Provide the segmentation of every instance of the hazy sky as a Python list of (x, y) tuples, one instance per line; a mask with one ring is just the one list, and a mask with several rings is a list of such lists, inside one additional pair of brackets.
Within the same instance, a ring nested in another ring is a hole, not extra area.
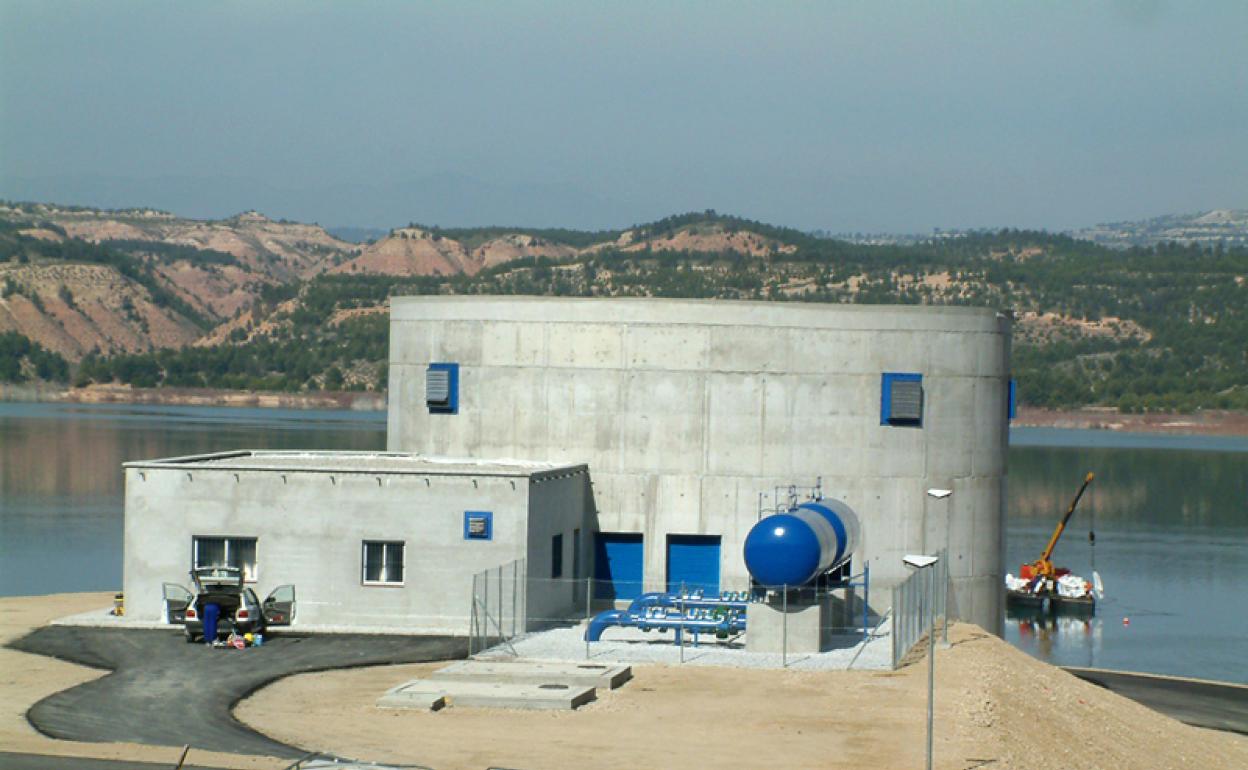
[(397, 226), (411, 221), (445, 225), (516, 224), (615, 228), (678, 212), (709, 208), (805, 229), (924, 232), (934, 227), (1021, 226), (1053, 229), (1211, 208), (1248, 208), (1248, 1), (1108, 2), (706, 2), (444, 3), (338, 2), (0, 2), (0, 197), (110, 206), (150, 205), (190, 216), (224, 216), (246, 209), (328, 225)]

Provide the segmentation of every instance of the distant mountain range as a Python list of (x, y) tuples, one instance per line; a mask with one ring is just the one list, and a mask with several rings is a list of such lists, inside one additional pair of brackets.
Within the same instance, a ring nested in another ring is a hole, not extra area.
[(0, 352), (22, 357), (18, 366), (7, 366), (9, 380), (68, 370), (48, 358), (63, 357), (74, 381), (279, 390), (385, 389), (386, 313), (390, 296), (446, 293), (683, 297), (851, 303), (961, 304), (997, 307), (1015, 314), (1015, 366), (1024, 400), (1035, 405), (1107, 404), (1127, 408), (1248, 408), (1248, 364), (1242, 353), (1248, 334), (1248, 211), (1219, 211), (1097, 227), (1074, 235), (1021, 231), (943, 231), (924, 237), (813, 234), (704, 210), (619, 230), (599, 231), (514, 227), (442, 228), (411, 224), (383, 232), (274, 220), (252, 210), (223, 220), (194, 220), (151, 209), (107, 210), (39, 203), (0, 203)]
[[(1149, 247), (1164, 243), (1240, 246), (1248, 245), (1248, 210), (1219, 209), (1196, 214), (1168, 215), (1145, 220), (1108, 223), (1063, 233), (1075, 238), (1089, 241), (1112, 248)], [(955, 238), (995, 231), (988, 229), (961, 230), (957, 229), (940, 229), (927, 234), (863, 233), (835, 233), (827, 231), (815, 231), (814, 235), (864, 245), (912, 245), (938, 239)]]
[(1197, 214), (1177, 215), (1168, 215), (1140, 221), (1108, 223), (1074, 232), (1072, 236), (1116, 248), (1135, 246), (1150, 246), (1164, 242), (1210, 245), (1216, 244), (1248, 246), (1248, 210), (1219, 209)]

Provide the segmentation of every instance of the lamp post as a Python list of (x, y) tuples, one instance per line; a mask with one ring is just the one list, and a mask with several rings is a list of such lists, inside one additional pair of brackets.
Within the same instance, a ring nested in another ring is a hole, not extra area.
[[(933, 717), (934, 695), (934, 654), (935, 606), (934, 602), (935, 594), (935, 581), (929, 578), (929, 607), (930, 619), (929, 623), (928, 668), (927, 726), (926, 741), (926, 770), (932, 770), (933, 764)], [(927, 569), (937, 564), (939, 559), (935, 556), (910, 554), (903, 557), (904, 564), (917, 570)]]
[[(941, 605), (942, 615), (942, 649), (948, 647), (948, 612), (947, 608), (949, 587), (947, 580), (944, 587), (945, 595)], [(946, 535), (944, 553), (947, 560), (949, 558), (950, 532), (950, 519), (947, 501), (944, 506), (944, 527)], [(953, 489), (937, 488), (932, 488), (927, 490), (926, 494), (933, 499), (944, 500), (950, 497), (953, 493)], [(945, 570), (948, 575), (948, 563)]]

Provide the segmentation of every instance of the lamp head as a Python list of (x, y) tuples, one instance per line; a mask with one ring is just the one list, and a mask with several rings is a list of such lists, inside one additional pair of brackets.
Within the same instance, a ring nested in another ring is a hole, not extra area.
[(927, 495), (937, 499), (942, 499), (950, 496), (954, 491), (950, 489), (945, 489), (933, 488), (927, 490)]
[(938, 562), (938, 557), (928, 555), (912, 554), (908, 554), (903, 557), (903, 561), (906, 565), (916, 569), (926, 568)]

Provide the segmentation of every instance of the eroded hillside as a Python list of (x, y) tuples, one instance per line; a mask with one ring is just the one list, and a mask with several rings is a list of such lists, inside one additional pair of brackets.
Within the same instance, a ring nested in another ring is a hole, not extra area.
[(110, 265), (53, 263), (47, 264), (0, 264), (0, 332), (15, 331), (72, 361), (76, 361), (89, 352), (126, 353), (180, 347), (197, 340), (203, 332), (195, 323), (171, 308), (158, 305), (148, 290)]
[[(1171, 244), (1115, 250), (1071, 237), (1020, 231), (960, 234), (902, 245), (850, 243), (709, 212), (675, 216), (625, 230), (592, 232), (526, 228), (446, 229), (409, 225), (370, 243), (355, 245), (329, 239), (319, 227), (280, 223), (252, 214), (215, 222), (180, 220), (158, 212), (85, 212), (30, 206), (0, 208), (0, 263), (13, 277), (0, 322), (75, 360), (91, 349), (127, 356), (90, 356), (77, 371), (79, 381), (124, 381), (141, 369), (144, 383), (289, 390), (385, 388), (387, 300), (392, 296), (448, 293), (711, 298), (846, 303), (956, 304), (995, 307), (1014, 317), (1014, 369), (1025, 404), (1056, 407), (1094, 404), (1125, 409), (1248, 408), (1248, 249)], [(134, 350), (164, 350), (135, 357)]]

